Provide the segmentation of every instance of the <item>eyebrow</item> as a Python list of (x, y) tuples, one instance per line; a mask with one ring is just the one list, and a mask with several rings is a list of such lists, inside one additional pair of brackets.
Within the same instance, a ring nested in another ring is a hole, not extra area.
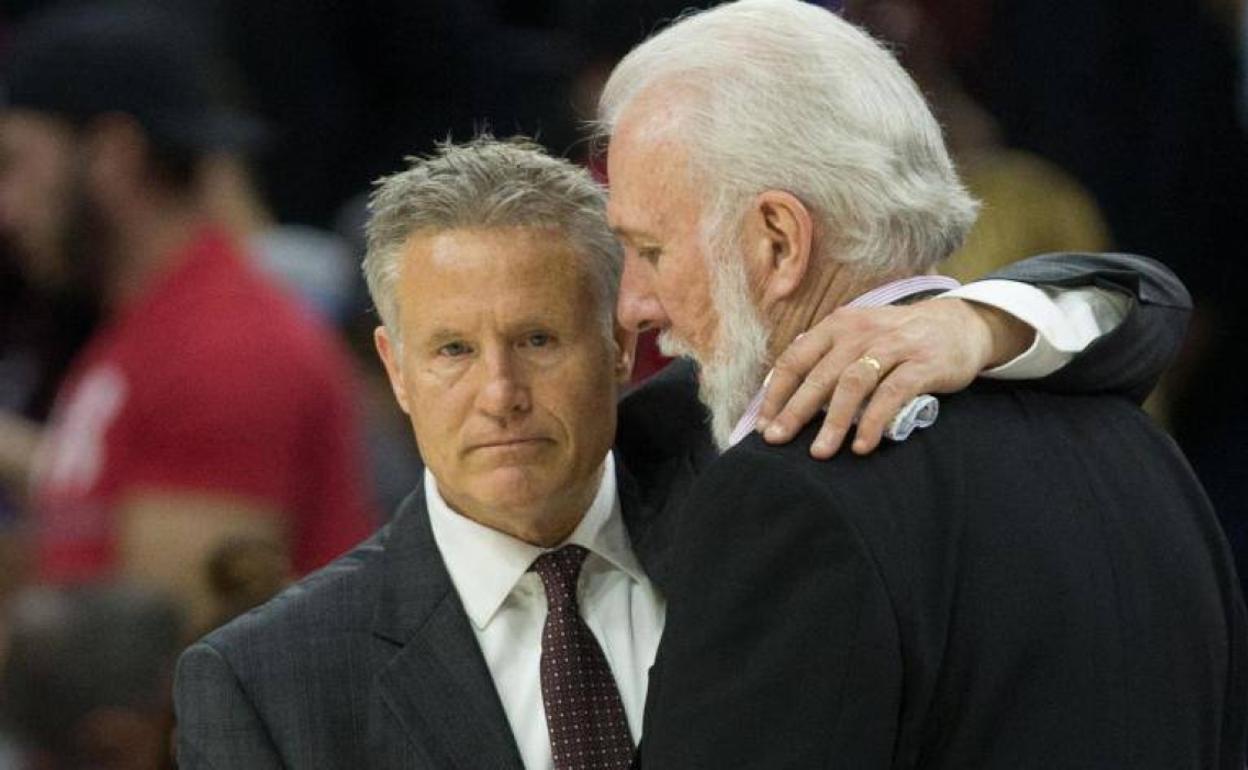
[(423, 343), (429, 345), (439, 345), (449, 341), (463, 337), (464, 333), (443, 327), (435, 330), (421, 338)]
[(620, 225), (610, 227), (611, 232), (618, 238), (629, 241), (644, 240), (655, 240), (654, 236), (644, 231)]

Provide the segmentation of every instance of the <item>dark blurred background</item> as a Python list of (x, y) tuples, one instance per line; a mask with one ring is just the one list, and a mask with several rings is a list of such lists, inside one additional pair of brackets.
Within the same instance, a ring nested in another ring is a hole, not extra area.
[[(1243, 297), (1248, 258), (1238, 226), (1248, 215), (1248, 84), (1243, 65), (1248, 43), (1246, 0), (848, 0), (819, 3), (845, 14), (891, 44), (934, 105), (967, 185), (985, 203), (981, 222), (948, 269), (963, 281), (1030, 254), (1059, 250), (1115, 250), (1145, 254), (1167, 263), (1190, 288), (1197, 308), (1182, 356), (1148, 405), (1188, 455), (1220, 514), (1243, 573), (1248, 573), (1248, 393), (1237, 367), (1248, 348)], [(256, 151), (212, 158), (201, 179), (204, 204), (253, 251), (259, 266), (337, 332), (354, 353), (373, 494), (380, 522), (411, 487), (420, 468), (406, 422), (396, 408), (370, 346), (375, 322), (358, 272), (370, 182), (446, 138), (465, 139), (486, 128), (496, 135), (529, 134), (555, 153), (603, 169), (582, 127), (613, 64), (636, 42), (695, 2), (670, 0), (155, 0), (147, 4), (168, 13), (187, 42), (213, 52), (216, 84), (235, 102), (266, 122), (269, 139)], [(17, 685), (0, 684), (8, 727), (0, 730), (0, 768), (21, 767), (14, 735), (27, 742), (104, 741), (90, 761), (101, 767), (153, 767), (168, 763), (167, 751), (132, 748), (167, 736), (167, 704), (161, 695), (175, 651), (176, 609), (129, 587), (96, 594), (26, 585), (20, 526), (25, 514), (21, 494), (0, 491), (0, 656)], [(66, 368), (100, 322), (91, 290), (61, 291), (7, 243), (0, 245), (0, 408), (38, 425), (47, 420)], [(210, 568), (223, 619), (262, 600), (286, 581), (285, 555), (241, 540), (218, 552)], [(72, 659), (82, 637), (150, 627), (149, 644), (120, 644), (113, 660), (148, 688), (40, 687), (38, 677)], [(9, 47), (14, 29), (49, 3), (0, 1), (0, 53)], [(77, 766), (46, 747), (39, 767)], [(639, 361), (638, 379), (661, 364), (651, 348)], [(118, 749), (99, 731), (133, 742)], [(61, 714), (54, 725), (40, 715)]]

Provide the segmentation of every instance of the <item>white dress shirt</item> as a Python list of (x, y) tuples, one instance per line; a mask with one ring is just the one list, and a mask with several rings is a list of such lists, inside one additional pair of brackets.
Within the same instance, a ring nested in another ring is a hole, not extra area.
[(1095, 340), (1117, 328), (1125, 318), (1133, 301), (1128, 295), (1116, 291), (1091, 287), (1057, 289), (1003, 280), (992, 279), (970, 283), (942, 295), (970, 300), (995, 307), (1014, 316), (1038, 331), (1033, 345), (1013, 360), (983, 373), (984, 377), (995, 379), (1037, 379), (1057, 371)]
[[(425, 469), (425, 491), (433, 535), (476, 635), (525, 765), (530, 770), (554, 770), (540, 683), (541, 637), (548, 604), (540, 578), (527, 569), (546, 550), (480, 524), (453, 511), (440, 496), (435, 478)], [(635, 556), (621, 515), (612, 455), (607, 454), (597, 495), (577, 528), (563, 544), (578, 544), (589, 551), (579, 579), (578, 598), (582, 616), (599, 643), (616, 681), (634, 743), (639, 741), (650, 666), (654, 660), (665, 619), (665, 602), (644, 573)]]

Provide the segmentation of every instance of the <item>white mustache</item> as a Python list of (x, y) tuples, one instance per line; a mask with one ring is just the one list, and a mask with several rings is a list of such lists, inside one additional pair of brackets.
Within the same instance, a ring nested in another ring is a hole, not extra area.
[(670, 329), (665, 329), (658, 335), (657, 342), (660, 351), (664, 356), (671, 357), (686, 356), (697, 360), (697, 356), (692, 346), (686, 341), (678, 336)]

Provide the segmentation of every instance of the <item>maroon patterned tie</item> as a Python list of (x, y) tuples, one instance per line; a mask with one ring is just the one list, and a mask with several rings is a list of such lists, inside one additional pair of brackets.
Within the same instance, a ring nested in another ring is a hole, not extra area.
[(548, 602), (548, 613), (543, 630), (540, 669), (541, 683), (555, 770), (622, 770), (629, 767), (634, 749), (618, 689), (600, 646), (580, 615), (577, 597), (577, 584), (580, 571), (588, 552), (580, 546), (570, 545), (538, 557), (530, 568), (542, 578)]

